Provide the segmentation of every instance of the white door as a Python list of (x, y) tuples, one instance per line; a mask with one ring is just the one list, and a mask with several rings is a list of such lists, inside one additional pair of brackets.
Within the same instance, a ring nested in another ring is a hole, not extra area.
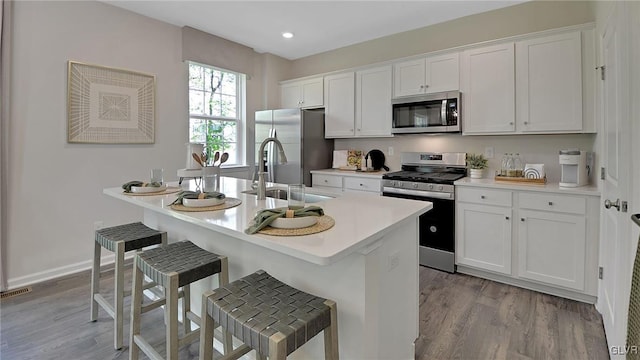
[(392, 107), (391, 108), (392, 86), (392, 74), (391, 65), (377, 68), (358, 71), (356, 75), (356, 108), (355, 112), (356, 122), (356, 136), (369, 137), (385, 136), (389, 137), (392, 136), (391, 131)]
[(355, 131), (355, 73), (353, 72), (331, 75), (324, 77), (325, 124), (325, 138), (354, 137)]
[[(601, 158), (605, 173), (603, 184), (602, 200), (614, 203), (628, 200), (630, 188), (630, 150), (629, 89), (629, 69), (627, 48), (630, 43), (626, 37), (628, 33), (625, 17), (625, 5), (617, 2), (605, 25), (601, 43), (603, 65), (605, 69), (605, 78), (602, 84), (603, 116), (603, 153)], [(599, 288), (598, 309), (602, 313), (608, 345), (612, 347), (624, 347), (626, 338), (626, 323), (631, 271), (631, 265), (628, 254), (632, 248), (630, 236), (630, 215), (615, 206), (606, 207), (602, 206), (601, 217), (600, 263), (603, 268), (603, 276)]]

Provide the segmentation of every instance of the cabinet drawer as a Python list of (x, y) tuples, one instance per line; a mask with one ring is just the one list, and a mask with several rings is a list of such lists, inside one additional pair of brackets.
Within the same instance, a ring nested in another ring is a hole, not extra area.
[(371, 179), (352, 177), (344, 177), (344, 185), (345, 189), (350, 189), (355, 190), (375, 192), (380, 192), (381, 188), (381, 180), (375, 179)]
[(504, 206), (510, 207), (512, 204), (512, 193), (509, 191), (475, 188), (461, 187), (457, 187), (456, 190), (457, 201), (481, 204)]
[(317, 174), (312, 174), (312, 186), (316, 186), (333, 187), (342, 188), (342, 176), (336, 176)]
[(586, 200), (584, 197), (580, 197), (552, 194), (538, 193), (529, 193), (521, 192), (519, 195), (519, 207), (523, 209), (531, 209), (535, 210), (559, 212), (567, 213), (582, 214), (586, 214)]

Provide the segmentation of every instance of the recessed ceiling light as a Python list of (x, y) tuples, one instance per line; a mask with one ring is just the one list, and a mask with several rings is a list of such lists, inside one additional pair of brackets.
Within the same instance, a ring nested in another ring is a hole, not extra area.
[(282, 34), (282, 38), (283, 37), (287, 39), (293, 38), (294, 34), (290, 32), (283, 32)]

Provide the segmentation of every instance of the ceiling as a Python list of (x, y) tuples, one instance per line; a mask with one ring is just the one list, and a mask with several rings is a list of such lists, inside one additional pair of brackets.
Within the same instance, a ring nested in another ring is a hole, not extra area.
[[(377, 38), (520, 3), (528, 0), (497, 1), (492, 0), (452, 1), (267, 1), (194, 1), (188, 0), (152, 1), (102, 0), (106, 3), (178, 26), (189, 26), (245, 45), (260, 53), (268, 52), (291, 60), (316, 54)], [(284, 39), (281, 34), (288, 31), (296, 35), (291, 39)]]

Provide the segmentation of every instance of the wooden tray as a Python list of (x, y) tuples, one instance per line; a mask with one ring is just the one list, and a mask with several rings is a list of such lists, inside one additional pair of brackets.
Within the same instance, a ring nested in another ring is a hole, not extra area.
[(542, 185), (546, 184), (546, 177), (541, 179), (530, 179), (522, 177), (512, 177), (496, 175), (495, 177), (495, 181), (513, 183), (521, 184)]

